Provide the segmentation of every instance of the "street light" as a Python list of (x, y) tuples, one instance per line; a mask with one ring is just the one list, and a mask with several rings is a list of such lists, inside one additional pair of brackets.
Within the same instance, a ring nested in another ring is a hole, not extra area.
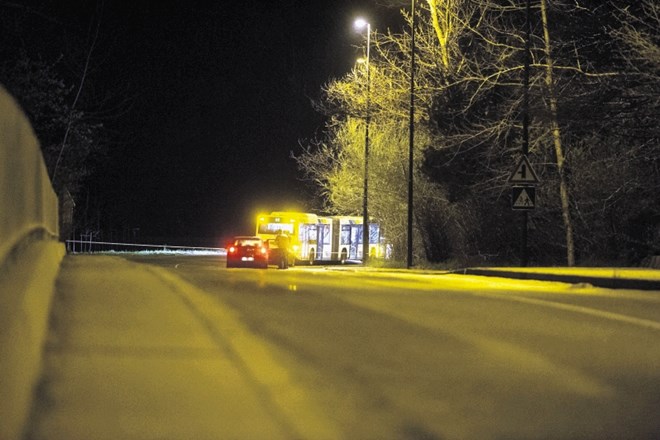
[(365, 124), (365, 140), (364, 163), (364, 177), (363, 200), (363, 234), (362, 238), (363, 252), (363, 264), (367, 263), (369, 256), (369, 227), (368, 204), (368, 172), (369, 150), (369, 136), (370, 114), (370, 43), (371, 26), (369, 22), (362, 18), (358, 18), (354, 23), (355, 28), (360, 31), (366, 28), (366, 57), (365, 62), (367, 81), (367, 98)]

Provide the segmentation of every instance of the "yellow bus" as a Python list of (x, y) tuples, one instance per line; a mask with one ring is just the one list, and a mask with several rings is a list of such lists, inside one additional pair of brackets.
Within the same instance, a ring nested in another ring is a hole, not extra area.
[[(256, 225), (256, 235), (271, 245), (280, 231), (288, 235), (290, 240), (290, 259), (311, 264), (318, 262), (344, 262), (352, 260), (358, 261), (362, 260), (362, 235), (363, 219), (359, 216), (320, 216), (312, 213), (296, 212), (280, 212), (276, 211), (269, 214), (258, 214)], [(378, 258), (383, 256), (381, 241), (380, 228), (377, 223), (369, 223), (369, 253), (371, 258)]]

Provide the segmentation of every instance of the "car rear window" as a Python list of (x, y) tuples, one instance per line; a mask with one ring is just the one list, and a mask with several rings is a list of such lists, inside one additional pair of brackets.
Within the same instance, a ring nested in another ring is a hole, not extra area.
[(259, 239), (238, 239), (240, 240), (236, 240), (235, 245), (240, 246), (260, 246), (261, 244), (261, 240)]

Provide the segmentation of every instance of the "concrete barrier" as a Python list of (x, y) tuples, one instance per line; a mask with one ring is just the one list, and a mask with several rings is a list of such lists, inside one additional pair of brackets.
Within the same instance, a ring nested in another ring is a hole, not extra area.
[(58, 200), (52, 188), (37, 139), (29, 122), (18, 105), (2, 86), (0, 88), (0, 264), (4, 263), (10, 252), (28, 237), (35, 235), (39, 238), (58, 237)]
[(22, 431), (29, 414), (35, 386), (39, 377), (43, 345), (46, 336), (50, 304), (60, 263), (65, 253), (63, 244), (58, 242), (58, 200), (50, 182), (37, 139), (29, 122), (20, 107), (1, 85), (0, 88), (0, 440), (22, 439)]

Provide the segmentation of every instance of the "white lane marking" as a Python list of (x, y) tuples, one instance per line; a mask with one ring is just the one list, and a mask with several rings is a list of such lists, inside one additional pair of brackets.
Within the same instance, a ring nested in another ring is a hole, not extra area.
[(397, 318), (412, 324), (449, 335), (472, 346), (476, 349), (491, 356), (497, 362), (492, 366), (510, 370), (512, 365), (516, 365), (518, 374), (542, 378), (547, 382), (552, 382), (554, 387), (561, 388), (567, 392), (583, 396), (603, 398), (609, 398), (615, 394), (615, 389), (591, 376), (567, 365), (557, 363), (546, 356), (530, 351), (519, 345), (484, 335), (471, 332), (464, 329), (459, 330), (441, 326), (436, 321), (431, 321), (420, 316), (412, 316), (404, 310), (391, 307), (385, 304), (372, 303), (369, 299), (358, 296), (339, 295), (330, 293), (336, 298), (353, 305)]
[(506, 295), (493, 293), (477, 292), (470, 292), (476, 296), (485, 296), (496, 297), (512, 301), (537, 305), (584, 314), (597, 317), (626, 323), (655, 330), (660, 331), (660, 322), (635, 317), (586, 307), (544, 300), (532, 298), (527, 298), (514, 295)]

